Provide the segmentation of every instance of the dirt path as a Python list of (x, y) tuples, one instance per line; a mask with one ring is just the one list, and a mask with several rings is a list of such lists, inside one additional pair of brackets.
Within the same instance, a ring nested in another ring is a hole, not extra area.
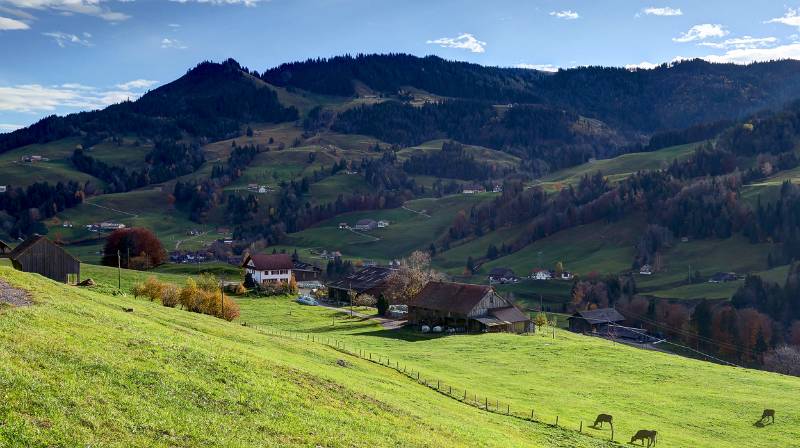
[(422, 211), (415, 210), (407, 207), (406, 206), (404, 203), (401, 207), (401, 208), (405, 210), (413, 213), (418, 214), (427, 218), (431, 218), (432, 217), (428, 214)]
[(138, 216), (139, 215), (128, 212), (108, 207), (93, 203), (89, 202), (85, 202), (89, 205), (108, 210), (123, 214), (128, 215), (135, 218), (138, 217)]
[(376, 321), (385, 329), (392, 330), (400, 328), (406, 324), (406, 320), (395, 320), (373, 315), (369, 315), (354, 311), (351, 312), (349, 309), (342, 307), (337, 307), (321, 304), (318, 306), (328, 309), (337, 311), (359, 317)]
[(33, 305), (31, 300), (27, 291), (13, 287), (8, 283), (0, 279), (0, 303), (8, 304), (18, 307)]
[[(376, 242), (381, 240), (381, 238), (377, 237), (361, 232), (355, 230), (351, 228), (348, 228), (351, 232), (357, 235), (371, 239), (371, 242)], [(350, 243), (353, 244), (358, 244), (356, 243)]]

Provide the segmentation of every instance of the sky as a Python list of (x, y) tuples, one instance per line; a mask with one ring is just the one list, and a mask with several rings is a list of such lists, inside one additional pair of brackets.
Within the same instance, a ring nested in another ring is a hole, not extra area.
[(46, 116), (100, 108), (129, 98), (134, 99), (153, 88), (176, 79), (202, 60), (220, 61), (232, 57), (248, 68), (261, 71), (284, 62), (343, 54), (403, 52), (422, 56), (428, 54), (487, 65), (551, 70), (588, 65), (620, 66), (646, 68), (665, 62), (698, 57), (717, 62), (747, 63), (754, 61), (791, 58), (800, 59), (800, 2), (725, 0), (684, 1), (584, 0), (495, 0), (489, 1), (409, 0), (0, 0), (0, 133), (29, 125)]

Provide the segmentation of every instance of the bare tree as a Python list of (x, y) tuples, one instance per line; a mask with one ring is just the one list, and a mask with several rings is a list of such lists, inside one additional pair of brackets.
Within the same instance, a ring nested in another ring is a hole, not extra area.
[(768, 370), (789, 375), (800, 376), (800, 347), (794, 346), (784, 345), (768, 353), (764, 357), (764, 367)]
[(425, 286), (429, 281), (444, 280), (444, 275), (430, 268), (430, 256), (427, 252), (419, 251), (415, 251), (405, 259), (401, 260), (399, 269), (392, 273), (387, 282), (387, 288), (384, 294), (390, 303), (395, 304), (408, 304)]

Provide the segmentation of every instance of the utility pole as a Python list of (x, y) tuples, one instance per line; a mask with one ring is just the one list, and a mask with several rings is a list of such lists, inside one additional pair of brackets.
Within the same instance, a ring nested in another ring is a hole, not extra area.
[(118, 265), (118, 290), (121, 290), (121, 255), (120, 250), (117, 251)]
[(220, 282), (220, 302), (221, 318), (225, 319), (224, 318), (224, 277)]

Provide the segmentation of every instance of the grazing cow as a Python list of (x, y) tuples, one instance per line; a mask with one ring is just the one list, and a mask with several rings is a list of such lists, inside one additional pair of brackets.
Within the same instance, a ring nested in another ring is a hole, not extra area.
[(657, 431), (653, 430), (639, 430), (631, 439), (630, 443), (633, 444), (636, 440), (641, 440), (643, 446), (645, 446), (645, 439), (647, 442), (647, 447), (656, 446)]
[(772, 423), (774, 423), (775, 415), (775, 410), (773, 409), (765, 409), (762, 414), (760, 421), (762, 423), (765, 419), (769, 418)]
[(594, 422), (593, 427), (598, 428), (598, 427), (602, 428), (604, 423), (609, 423), (613, 429), (613, 419), (612, 415), (606, 414), (601, 414), (603, 413), (599, 414)]

